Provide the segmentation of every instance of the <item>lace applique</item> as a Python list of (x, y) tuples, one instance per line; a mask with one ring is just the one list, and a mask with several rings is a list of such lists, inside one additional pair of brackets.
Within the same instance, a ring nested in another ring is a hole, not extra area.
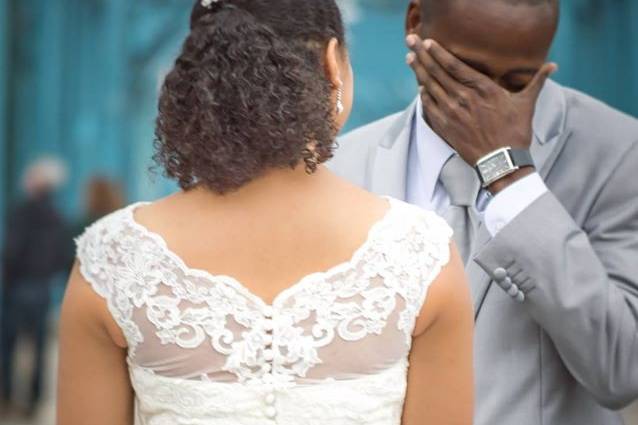
[(77, 246), (77, 256), (80, 261), (80, 271), (84, 277), (92, 286), (96, 292), (106, 300), (109, 311), (122, 330), (129, 345), (129, 355), (134, 356), (136, 347), (144, 340), (139, 328), (133, 320), (133, 312), (134, 302), (127, 294), (131, 293), (130, 288), (139, 285), (139, 281), (131, 282), (122, 278), (122, 272), (130, 274), (122, 262), (123, 253), (132, 249), (134, 245), (127, 245), (117, 237), (124, 232), (124, 217), (128, 210), (121, 210), (89, 227), (83, 235), (76, 240)]
[(123, 330), (129, 345), (129, 357), (134, 358), (137, 347), (145, 341), (139, 326), (140, 316), (151, 323), (161, 345), (175, 345), (185, 349), (194, 349), (206, 344), (225, 357), (224, 370), (235, 375), (239, 382), (276, 384), (282, 387), (294, 385), (295, 379), (305, 377), (310, 369), (323, 363), (318, 350), (329, 345), (337, 338), (350, 342), (360, 341), (370, 335), (381, 335), (387, 327), (389, 318), (403, 300), (395, 327), (404, 334), (407, 347), (411, 345), (411, 335), (429, 286), (449, 259), (449, 242), (453, 232), (440, 217), (392, 199), (388, 214), (372, 227), (366, 241), (349, 260), (325, 272), (309, 275), (277, 296), (272, 305), (268, 305), (233, 278), (190, 268), (170, 250), (162, 238), (134, 221), (133, 212), (139, 204), (133, 205), (102, 220), (91, 227), (77, 241), (82, 273), (100, 295), (107, 299), (110, 312)]

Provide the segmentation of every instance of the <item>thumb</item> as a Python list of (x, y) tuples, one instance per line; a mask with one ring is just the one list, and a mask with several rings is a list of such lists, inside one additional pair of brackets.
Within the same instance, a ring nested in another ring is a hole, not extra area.
[(539, 69), (533, 79), (528, 85), (523, 92), (526, 97), (530, 98), (535, 101), (538, 97), (546, 81), (553, 73), (557, 71), (558, 65), (554, 63), (546, 63)]

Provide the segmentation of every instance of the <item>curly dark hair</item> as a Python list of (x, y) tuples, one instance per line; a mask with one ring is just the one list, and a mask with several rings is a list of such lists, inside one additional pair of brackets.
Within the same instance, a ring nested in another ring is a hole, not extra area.
[(210, 8), (203, 7), (198, 0), (191, 15), (191, 30), (172, 69), (166, 78), (159, 98), (159, 115), (156, 123), (155, 162), (164, 168), (167, 176), (177, 180), (182, 189), (187, 190), (201, 184), (220, 195), (238, 189), (270, 169), (294, 167), (304, 160), (308, 173), (332, 157), (336, 133), (331, 95), (332, 87), (325, 74), (322, 57), (328, 42), (334, 37), (345, 47), (343, 22), (335, 0), (223, 0), (213, 3)]

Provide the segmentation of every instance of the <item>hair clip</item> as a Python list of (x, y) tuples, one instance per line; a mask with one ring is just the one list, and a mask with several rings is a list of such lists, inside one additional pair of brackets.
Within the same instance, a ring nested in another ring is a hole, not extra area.
[(201, 0), (201, 5), (206, 8), (212, 8), (213, 3), (217, 3), (221, 0)]

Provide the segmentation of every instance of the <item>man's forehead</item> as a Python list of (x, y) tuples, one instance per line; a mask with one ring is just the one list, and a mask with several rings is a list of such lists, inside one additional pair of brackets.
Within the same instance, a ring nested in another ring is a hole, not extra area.
[(486, 16), (491, 15), (495, 18), (501, 17), (505, 18), (512, 14), (516, 15), (522, 13), (532, 13), (536, 12), (545, 15), (558, 15), (558, 0), (420, 0), (423, 11), (426, 19), (432, 19), (443, 16), (458, 15), (467, 15), (472, 14), (477, 10), (484, 11)]
[[(510, 5), (507, 0), (422, 0), (439, 5), (435, 8), (445, 7), (445, 11), (440, 9), (432, 11), (435, 17), (425, 18), (424, 36), (435, 38), (440, 42), (461, 45), (467, 47), (484, 49), (488, 48), (498, 50), (506, 54), (519, 55), (537, 55), (549, 47), (556, 29), (556, 21), (553, 17), (553, 11), (549, 8), (530, 6), (519, 7)], [(446, 6), (439, 6), (443, 1), (448, 2)], [(530, 13), (529, 7), (534, 7), (534, 13)]]
[[(556, 24), (551, 18), (551, 9), (541, 8), (530, 14), (529, 5), (523, 7), (513, 6), (505, 0), (449, 0), (447, 11), (435, 10), (442, 17), (425, 22), (422, 36), (435, 39), (457, 57), (476, 70), (488, 76), (519, 75), (533, 75), (545, 61), (555, 33)], [(441, 0), (424, 0), (433, 3), (441, 3)]]

